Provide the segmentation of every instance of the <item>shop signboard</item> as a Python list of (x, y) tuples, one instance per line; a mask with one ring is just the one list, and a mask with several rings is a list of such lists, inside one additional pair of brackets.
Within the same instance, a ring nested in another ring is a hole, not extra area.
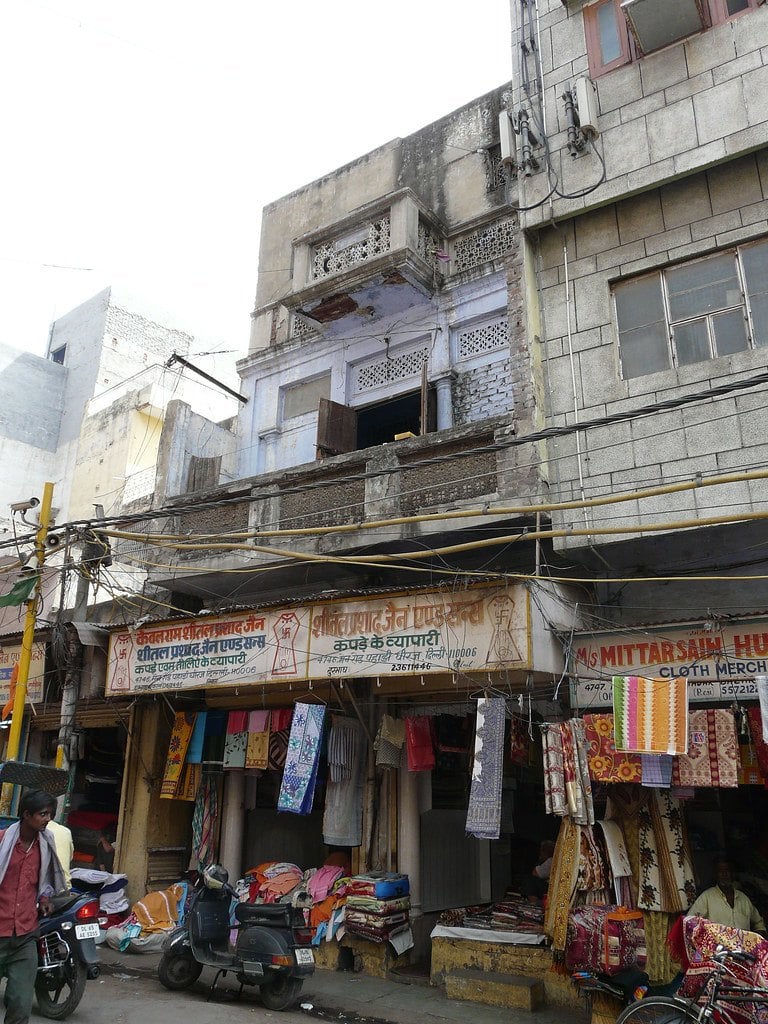
[(573, 638), (570, 663), (572, 708), (609, 707), (612, 703), (612, 676), (617, 675), (638, 675), (647, 677), (687, 679), (689, 700), (693, 702), (711, 702), (757, 699), (756, 676), (768, 675), (768, 620), (760, 619), (738, 624), (720, 624), (715, 621), (674, 627), (655, 626), (630, 632), (576, 633)]
[(111, 634), (106, 687), (108, 697), (129, 693), (335, 678), (377, 677), (441, 672), (531, 668), (530, 612), (527, 592), (523, 587), (474, 589), (458, 593), (432, 592), (265, 610), (154, 625)]
[[(45, 648), (44, 644), (34, 643), (32, 647), (32, 652), (27, 685), (27, 699), (33, 702), (42, 701), (43, 695)], [(14, 667), (20, 662), (22, 646), (1, 645), (0, 654), (0, 706), (4, 705), (9, 700), (11, 680)]]

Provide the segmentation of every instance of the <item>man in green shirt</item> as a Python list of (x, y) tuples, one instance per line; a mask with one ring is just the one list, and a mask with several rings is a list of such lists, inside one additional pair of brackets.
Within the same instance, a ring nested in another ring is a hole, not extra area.
[(716, 884), (702, 893), (688, 910), (687, 915), (703, 917), (718, 924), (765, 934), (766, 926), (758, 910), (741, 890), (735, 889), (732, 869), (729, 861), (721, 860), (715, 863)]

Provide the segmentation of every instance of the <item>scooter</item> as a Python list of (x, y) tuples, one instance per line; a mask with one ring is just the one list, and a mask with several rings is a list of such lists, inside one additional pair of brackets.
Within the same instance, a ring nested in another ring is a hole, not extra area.
[(38, 965), (35, 989), (39, 1013), (48, 1019), (63, 1020), (75, 1010), (82, 998), (87, 980), (97, 978), (100, 973), (99, 959), (95, 939), (99, 934), (100, 902), (91, 895), (66, 894), (51, 897), (52, 913), (40, 919), (38, 933)]
[(230, 947), (229, 936), (232, 927), (230, 909), (235, 892), (228, 883), (228, 872), (215, 864), (204, 871), (202, 885), (194, 897), (184, 923), (169, 934), (164, 945), (158, 975), (160, 982), (171, 991), (187, 989), (198, 979), (204, 965), (216, 968), (217, 973), (207, 995), (210, 1000), (220, 977), (231, 971), (240, 983), (240, 995), (245, 985), (258, 986), (263, 1005), (270, 1010), (285, 1010), (295, 1002), (305, 978), (314, 972), (314, 953), (310, 947), (312, 930), (305, 925), (303, 910), (288, 903), (258, 905), (237, 903), (234, 910), (237, 934), (234, 950)]

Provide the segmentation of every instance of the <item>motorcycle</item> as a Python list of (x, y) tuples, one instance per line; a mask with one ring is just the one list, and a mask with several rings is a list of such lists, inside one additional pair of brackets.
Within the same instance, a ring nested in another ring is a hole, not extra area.
[(237, 896), (228, 882), (228, 872), (215, 864), (204, 871), (202, 884), (195, 895), (183, 924), (170, 933), (164, 945), (158, 975), (160, 982), (171, 991), (187, 989), (198, 979), (205, 965), (217, 970), (207, 998), (213, 995), (219, 978), (231, 971), (240, 983), (240, 995), (244, 985), (257, 986), (264, 1006), (271, 1010), (285, 1010), (295, 1002), (305, 978), (314, 972), (314, 953), (310, 947), (312, 930), (305, 924), (303, 910), (288, 903), (259, 905), (236, 903), (234, 913), (237, 936), (234, 949), (230, 947), (231, 901)]
[(81, 1002), (87, 980), (97, 978), (100, 973), (99, 959), (95, 940), (99, 933), (100, 905), (92, 895), (64, 894), (51, 897), (52, 910), (50, 914), (40, 919), (38, 934), (38, 965), (35, 990), (39, 1013), (49, 1019), (62, 1020), (69, 1016)]

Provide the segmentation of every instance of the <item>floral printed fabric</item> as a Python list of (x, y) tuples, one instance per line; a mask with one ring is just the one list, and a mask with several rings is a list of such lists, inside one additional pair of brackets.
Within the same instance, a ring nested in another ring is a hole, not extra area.
[(195, 720), (195, 713), (183, 712), (176, 713), (169, 743), (169, 747), (160, 795), (161, 799), (172, 799), (176, 797), (181, 781), (187, 751), (193, 731)]
[(708, 709), (695, 711), (690, 714), (688, 754), (678, 757), (673, 767), (672, 786), (734, 788), (738, 787), (738, 772), (739, 760), (737, 736), (733, 711), (729, 709)]
[(586, 738), (589, 775), (592, 780), (606, 783), (641, 782), (641, 759), (639, 754), (617, 752), (614, 741), (613, 714), (588, 714), (583, 717)]
[(278, 809), (308, 816), (312, 809), (325, 711), (325, 705), (297, 703), (294, 711), (283, 777), (278, 802)]
[(667, 790), (655, 789), (649, 792), (648, 801), (638, 810), (639, 851), (640, 869), (638, 905), (641, 909), (674, 913), (687, 909), (697, 896), (683, 816), (678, 802)]

